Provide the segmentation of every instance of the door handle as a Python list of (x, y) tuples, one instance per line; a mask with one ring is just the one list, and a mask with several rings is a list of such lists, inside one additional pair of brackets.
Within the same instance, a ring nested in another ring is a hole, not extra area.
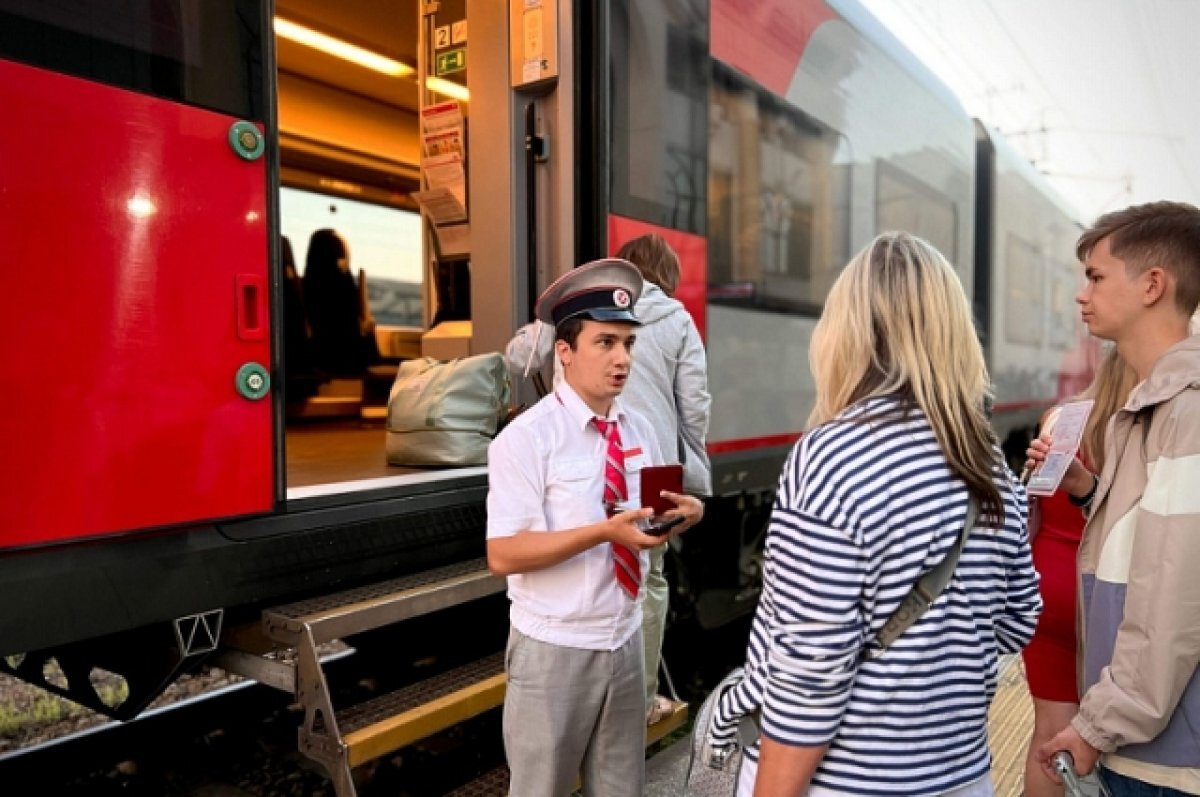
[(265, 279), (259, 275), (240, 274), (235, 276), (236, 294), (237, 335), (239, 339), (249, 342), (261, 341), (267, 338), (267, 324)]

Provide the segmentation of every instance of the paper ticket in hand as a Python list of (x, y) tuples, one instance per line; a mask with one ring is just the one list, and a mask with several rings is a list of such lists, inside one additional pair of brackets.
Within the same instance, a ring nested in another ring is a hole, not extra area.
[(1091, 399), (1070, 402), (1060, 406), (1054, 415), (1052, 425), (1049, 418), (1046, 425), (1051, 435), (1051, 445), (1042, 464), (1032, 475), (1027, 486), (1027, 492), (1031, 495), (1048, 496), (1054, 493), (1075, 456), (1081, 441), (1085, 425), (1094, 403)]

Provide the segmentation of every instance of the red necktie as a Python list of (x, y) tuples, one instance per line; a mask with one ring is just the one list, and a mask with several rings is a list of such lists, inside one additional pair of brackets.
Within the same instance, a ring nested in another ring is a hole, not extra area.
[[(607, 444), (606, 452), (603, 500), (607, 506), (614, 507), (627, 499), (628, 494), (624, 471), (624, 454), (616, 421), (610, 422), (600, 418), (593, 418), (593, 424), (605, 439)], [(611, 547), (613, 556), (614, 574), (618, 583), (630, 597), (636, 599), (638, 594), (641, 580), (639, 555), (623, 545), (612, 542)], [(612, 509), (610, 515), (618, 510)]]

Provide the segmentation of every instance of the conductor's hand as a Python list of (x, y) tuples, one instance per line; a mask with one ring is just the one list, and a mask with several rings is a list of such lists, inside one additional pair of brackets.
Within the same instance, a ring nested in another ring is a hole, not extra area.
[[(700, 522), (704, 513), (704, 505), (700, 500), (693, 496), (662, 490), (660, 496), (671, 501), (676, 505), (675, 509), (669, 510), (662, 515), (664, 519), (680, 516), (685, 518), (683, 522), (672, 530), (671, 535), (680, 533)], [(665, 538), (659, 538), (660, 542)]]
[(643, 524), (649, 520), (653, 514), (652, 508), (644, 507), (638, 509), (623, 511), (616, 514), (606, 520), (605, 537), (609, 542), (621, 544), (633, 550), (638, 550), (652, 548), (662, 543), (662, 538), (644, 533), (642, 529)]

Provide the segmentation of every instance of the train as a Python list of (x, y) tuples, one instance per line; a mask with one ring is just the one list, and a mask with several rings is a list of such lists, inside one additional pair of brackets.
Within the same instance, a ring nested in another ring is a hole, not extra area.
[[(673, 621), (713, 629), (753, 610), (766, 522), (783, 458), (803, 431), (814, 393), (807, 348), (826, 293), (848, 258), (880, 231), (903, 228), (934, 243), (954, 265), (973, 304), (996, 394), (991, 417), (1007, 452), (1021, 452), (1043, 410), (1088, 383), (1096, 354), (1070, 305), (1079, 279), (1072, 244), (1080, 229), (1073, 213), (999, 134), (971, 118), (943, 84), (854, 0), (438, 0), (138, 0), (118, 16), (100, 0), (0, 0), (0, 103), (17, 123), (0, 127), (0, 222), (8, 254), (0, 285), (10, 304), (0, 316), (3, 468), (0, 532), (0, 669), (121, 718), (133, 716), (176, 677), (220, 650), (229, 630), (271, 607), (477, 560), (484, 554), (486, 467), (400, 468), (386, 464), (382, 415), (397, 361), (498, 352), (530, 316), (537, 292), (571, 267), (613, 252), (631, 236), (656, 231), (679, 252), (683, 274), (677, 293), (705, 338), (712, 408), (708, 442), (715, 484), (704, 524), (679, 539), (672, 553)], [(373, 321), (370, 362), (313, 370), (303, 387), (293, 357), (306, 338), (305, 304), (287, 305), (320, 228), (337, 230)], [(97, 666), (127, 677), (130, 697), (116, 708), (88, 694), (86, 674)], [(67, 674), (66, 684), (43, 674), (51, 659)], [(301, 254), (285, 264), (284, 237)]]

